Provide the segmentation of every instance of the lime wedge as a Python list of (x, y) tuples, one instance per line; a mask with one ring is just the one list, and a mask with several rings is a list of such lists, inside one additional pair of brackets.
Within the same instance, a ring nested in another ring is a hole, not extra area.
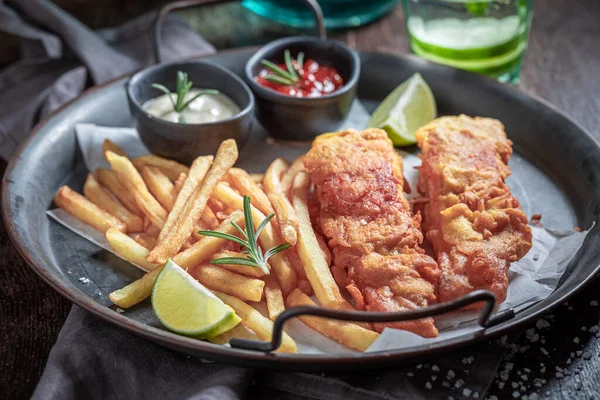
[(420, 74), (416, 73), (411, 77), (393, 90), (383, 101), (377, 108), (372, 115), (368, 125), (370, 127), (380, 128), (385, 130), (395, 146), (404, 146), (411, 145), (416, 143), (415, 134), (416, 130), (432, 120), (436, 117), (437, 111), (434, 97), (429, 87)]
[(237, 325), (241, 320), (230, 307), (225, 304), (208, 289), (203, 286), (184, 270), (169, 259), (165, 266), (158, 276), (154, 285), (151, 298), (152, 305), (155, 315), (164, 326), (172, 331), (183, 335), (204, 338), (208, 338), (220, 334)]

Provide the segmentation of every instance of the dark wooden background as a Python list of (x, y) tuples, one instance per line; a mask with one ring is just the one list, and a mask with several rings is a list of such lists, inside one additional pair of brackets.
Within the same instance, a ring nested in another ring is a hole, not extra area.
[[(519, 88), (544, 98), (565, 111), (600, 139), (600, 0), (536, 0), (532, 29)], [(506, 360), (514, 364), (510, 372), (500, 371), (488, 394), (510, 399), (515, 390), (533, 400), (532, 392), (541, 397), (568, 399), (579, 398), (600, 399), (600, 340), (594, 327), (600, 323), (600, 292), (600, 282), (596, 282), (545, 319), (551, 326), (531, 326), (539, 337), (534, 339), (531, 331), (524, 330)], [(0, 236), (0, 399), (18, 399), (30, 396), (42, 372), (49, 352), (70, 309), (71, 305), (42, 282), (28, 267), (10, 242), (2, 225)], [(196, 12), (186, 12), (186, 19), (218, 47), (254, 44), (286, 32), (254, 16), (250, 16), (237, 4), (227, 4), (204, 12), (218, 14), (219, 18), (210, 18), (216, 26), (204, 24)], [(159, 0), (55, 0), (58, 4), (94, 28), (112, 26), (164, 4)], [(402, 12), (398, 7), (394, 12), (377, 22), (352, 31), (333, 33), (336, 37), (359, 49), (398, 53), (409, 52)], [(0, 35), (0, 67), (19, 57), (17, 39)], [(237, 18), (244, 18), (247, 24), (240, 28)], [(240, 30), (251, 31), (254, 35), (239, 35)], [(6, 163), (0, 161), (0, 172), (4, 171)], [(509, 374), (506, 385), (499, 384)]]

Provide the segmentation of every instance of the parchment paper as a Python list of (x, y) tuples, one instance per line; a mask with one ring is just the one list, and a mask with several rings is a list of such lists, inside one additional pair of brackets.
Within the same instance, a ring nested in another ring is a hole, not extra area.
[[(499, 305), (499, 310), (513, 308), (517, 311), (545, 298), (555, 289), (569, 262), (581, 246), (588, 231), (552, 231), (532, 225), (533, 239), (533, 247), (524, 258), (512, 264), (509, 270), (509, 287), (506, 301)], [(466, 312), (450, 313), (436, 318), (436, 324), (441, 334), (435, 339), (425, 339), (409, 332), (393, 329), (385, 329), (378, 340), (366, 351), (376, 351), (418, 346), (429, 346), (435, 342), (463, 335), (471, 335), (481, 329), (475, 322), (477, 312)], [(85, 163), (90, 171), (110, 167), (102, 155), (102, 142), (107, 138), (121, 146), (132, 157), (149, 153), (140, 140), (135, 130), (130, 128), (115, 128), (101, 127), (90, 124), (76, 124), (77, 139), (84, 157)], [(286, 323), (286, 331), (297, 341), (299, 353), (351, 353), (351, 350), (319, 334), (298, 320), (294, 320)], [(48, 210), (48, 215), (59, 223), (107, 251), (112, 252), (103, 234), (92, 228), (60, 209)], [(409, 153), (400, 152), (403, 157), (405, 176), (414, 192), (407, 197), (415, 196), (418, 172), (414, 167), (420, 165), (419, 157)], [(365, 128), (369, 115), (360, 103), (356, 102), (344, 127), (360, 129)], [(264, 311), (264, 303), (256, 306)]]

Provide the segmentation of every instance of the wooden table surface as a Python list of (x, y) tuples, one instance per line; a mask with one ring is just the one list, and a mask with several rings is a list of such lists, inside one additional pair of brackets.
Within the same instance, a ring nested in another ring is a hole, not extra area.
[[(535, 326), (523, 331), (498, 374), (488, 393), (499, 398), (512, 398), (515, 391), (533, 400), (532, 392), (541, 397), (572, 399), (577, 398), (600, 398), (600, 371), (600, 334), (597, 327), (600, 322), (600, 282), (596, 281), (566, 305), (562, 306)], [(600, 0), (536, 0), (529, 45), (522, 70), (520, 89), (542, 97), (565, 111), (600, 139)], [(30, 397), (44, 367), (49, 352), (70, 309), (71, 305), (42, 282), (28, 267), (11, 243), (3, 226), (0, 230), (0, 359), (0, 398), (13, 399)], [(397, 8), (393, 13), (374, 23), (358, 29), (333, 35), (358, 49), (396, 53), (408, 53), (408, 45), (401, 8)], [(0, 166), (2, 173), (7, 166), (3, 161)], [(245, 13), (238, 5), (234, 12)]]

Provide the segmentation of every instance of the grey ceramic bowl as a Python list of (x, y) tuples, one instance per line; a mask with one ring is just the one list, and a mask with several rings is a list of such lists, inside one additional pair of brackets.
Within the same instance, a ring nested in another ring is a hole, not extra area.
[[(256, 97), (258, 118), (272, 136), (292, 140), (310, 140), (321, 133), (336, 131), (347, 115), (355, 98), (358, 79), (360, 74), (360, 61), (357, 53), (344, 44), (338, 41), (307, 37), (293, 37), (274, 41), (261, 48), (247, 63), (245, 69), (245, 78)], [(292, 97), (261, 86), (255, 81), (255, 77), (263, 67), (260, 61), (264, 59), (277, 63), (282, 63), (285, 49), (289, 49), (293, 55), (303, 51), (306, 59), (314, 59), (318, 62), (335, 68), (345, 81), (345, 85), (336, 91), (321, 97), (311, 98), (302, 98)]]
[[(141, 139), (152, 153), (188, 164), (201, 155), (214, 154), (223, 140), (233, 138), (241, 148), (249, 135), (253, 118), (254, 96), (246, 84), (236, 75), (225, 68), (208, 62), (198, 61), (191, 61), (156, 65), (138, 72), (127, 83), (127, 93), (131, 111), (137, 122), (136, 126)], [(161, 120), (147, 113), (142, 107), (145, 102), (164, 93), (151, 87), (152, 82), (164, 85), (174, 93), (175, 89), (177, 71), (186, 72), (194, 87), (214, 89), (218, 90), (230, 98), (242, 111), (228, 119), (212, 123), (196, 124), (182, 124)]]

